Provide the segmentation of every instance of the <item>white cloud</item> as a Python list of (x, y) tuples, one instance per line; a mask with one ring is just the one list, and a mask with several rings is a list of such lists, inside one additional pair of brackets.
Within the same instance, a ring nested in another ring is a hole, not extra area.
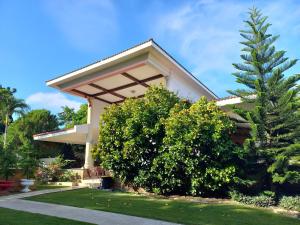
[(118, 27), (115, 8), (112, 1), (108, 0), (63, 0), (65, 1), (57, 0), (52, 0), (50, 1), (45, 1), (45, 7), (46, 11), (50, 16), (66, 38), (74, 47), (87, 51), (98, 51), (102, 48), (106, 48), (114, 40), (116, 40), (118, 32)]
[[(226, 95), (226, 90), (234, 88), (237, 84), (235, 83), (234, 78), (231, 74), (234, 70), (232, 66), (232, 62), (240, 62), (239, 58), (241, 46), (239, 42), (241, 38), (238, 31), (244, 27), (243, 21), (248, 17), (247, 13), (248, 9), (253, 7), (253, 1), (242, 1), (228, 0), (224, 1), (212, 0), (201, 0), (197, 1), (185, 2), (169, 9), (159, 11), (155, 17), (154, 24), (151, 26), (157, 40), (168, 49), (177, 53), (184, 62), (199, 79), (219, 95)], [(270, 16), (269, 22), (273, 24), (271, 28), (271, 33), (282, 35), (278, 42), (279, 49), (283, 49), (293, 53), (287, 55), (295, 57), (297, 48), (291, 47), (292, 43), (296, 45), (300, 35), (299, 31), (300, 5), (298, 0), (290, 0), (286, 1), (269, 1), (255, 2), (262, 11), (264, 15)], [(153, 18), (151, 20), (153, 24)]]
[(189, 3), (161, 16), (158, 20), (156, 28), (159, 36), (169, 40), (170, 36), (176, 39), (176, 43), (180, 53), (184, 57), (192, 64), (197, 72), (202, 73), (212, 69), (216, 70), (220, 69), (228, 71), (231, 69), (232, 51), (236, 51), (237, 46), (238, 48), (239, 36), (238, 31), (242, 24), (241, 13), (247, 9), (247, 4), (227, 4), (230, 2), (224, 1), (212, 1), (201, 1)]
[(61, 107), (66, 106), (73, 108), (77, 111), (82, 103), (80, 102), (68, 99), (65, 95), (61, 93), (43, 92), (39, 92), (31, 95), (27, 98), (26, 99), (26, 103), (30, 105), (32, 109), (41, 109), (41, 108), (50, 110), (55, 113), (59, 112), (61, 111)]

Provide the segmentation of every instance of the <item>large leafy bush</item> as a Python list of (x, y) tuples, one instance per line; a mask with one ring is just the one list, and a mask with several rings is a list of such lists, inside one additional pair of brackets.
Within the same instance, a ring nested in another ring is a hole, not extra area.
[(103, 167), (113, 171), (124, 183), (136, 186), (149, 186), (149, 183), (152, 178), (151, 169), (153, 160), (159, 153), (159, 148), (161, 147), (165, 132), (164, 131), (163, 120), (168, 117), (171, 109), (180, 102), (179, 98), (174, 94), (162, 88), (156, 87), (152, 87), (146, 94), (143, 99), (129, 99), (120, 105), (111, 105), (101, 117), (98, 146), (94, 151), (94, 155), (100, 158)]
[(235, 165), (238, 160), (238, 149), (232, 142), (229, 135), (234, 130), (234, 125), (224, 112), (219, 109), (214, 102), (209, 102), (203, 97), (189, 108), (178, 111), (172, 111), (171, 115), (165, 122), (165, 135), (159, 156), (154, 161), (153, 173), (156, 172), (160, 182), (157, 187), (164, 193), (179, 193), (203, 195), (216, 192), (225, 191), (234, 183), (237, 169)]
[(98, 146), (93, 151), (95, 157), (99, 159), (103, 167), (110, 170), (126, 184), (130, 184), (136, 187), (142, 187), (148, 190), (166, 194), (174, 193), (195, 194), (202, 194), (222, 192), (234, 183), (237, 169), (238, 152), (236, 147), (231, 143), (230, 134), (235, 127), (226, 115), (212, 102), (208, 102), (205, 98), (201, 98), (198, 102), (192, 105), (187, 101), (182, 100), (175, 94), (161, 87), (151, 87), (143, 99), (127, 99), (122, 105), (111, 105), (101, 117)]

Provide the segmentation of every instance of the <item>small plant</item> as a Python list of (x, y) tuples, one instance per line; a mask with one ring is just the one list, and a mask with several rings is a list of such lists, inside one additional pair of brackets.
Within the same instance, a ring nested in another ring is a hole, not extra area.
[(230, 192), (230, 197), (235, 201), (245, 204), (250, 205), (254, 205), (260, 207), (268, 207), (276, 205), (275, 196), (273, 192), (268, 192), (270, 191), (264, 192), (260, 195), (256, 196), (248, 196), (238, 192), (234, 191), (232, 192)]
[(268, 207), (276, 205), (276, 203), (274, 197), (263, 195), (259, 195), (261, 196), (257, 196), (253, 197), (253, 203), (255, 206), (262, 207)]
[(59, 176), (59, 181), (64, 182), (75, 182), (79, 179), (78, 175), (70, 171), (65, 171), (65, 173), (64, 171), (60, 177)]
[(275, 198), (276, 196), (275, 192), (270, 191), (266, 190), (267, 191), (263, 191), (262, 194), (262, 195), (271, 197)]
[(50, 173), (48, 168), (45, 165), (41, 164), (39, 168), (36, 170), (35, 177), (36, 181), (42, 184), (44, 184), (48, 182), (49, 182)]
[(16, 163), (16, 156), (14, 152), (6, 149), (0, 149), (0, 177), (2, 177), (6, 179), (4, 180), (8, 180), (9, 177), (13, 176), (15, 172), (14, 167)]
[(28, 144), (25, 144), (20, 150), (20, 161), (19, 165), (27, 179), (35, 177), (34, 176), (34, 174), (38, 165), (38, 161), (35, 156), (33, 149), (32, 151), (32, 146)]
[(67, 181), (73, 181), (71, 182), (78, 180), (78, 177), (70, 171), (66, 171), (64, 172), (63, 168), (68, 165), (71, 161), (72, 160), (65, 160), (61, 157), (63, 156), (57, 156), (54, 161), (49, 164), (50, 165), (41, 164), (37, 171), (35, 175), (36, 179), (41, 183), (53, 182), (60, 181), (64, 182)]
[(300, 196), (284, 196), (280, 199), (279, 204), (279, 206), (288, 210), (293, 210), (300, 211)]

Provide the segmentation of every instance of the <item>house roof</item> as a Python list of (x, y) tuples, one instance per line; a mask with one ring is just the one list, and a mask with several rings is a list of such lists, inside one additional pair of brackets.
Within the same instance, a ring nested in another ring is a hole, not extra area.
[(47, 132), (45, 132), (33, 135), (33, 139), (36, 140), (41, 141), (58, 142), (62, 143), (79, 144), (85, 144), (86, 142), (86, 138), (88, 131), (88, 127), (87, 123), (82, 125), (75, 125), (73, 128), (58, 130)]
[[(81, 96), (85, 97), (86, 95), (82, 94), (80, 90), (74, 91), (66, 86), (65, 84), (72, 81), (81, 79), (88, 74), (95, 73), (101, 70), (106, 70), (109, 66), (113, 67), (117, 63), (139, 55), (153, 51), (165, 60), (167, 60), (174, 65), (185, 74), (210, 95), (217, 100), (218, 98), (215, 93), (214, 93), (206, 86), (200, 81), (189, 71), (184, 67), (177, 61), (167, 52), (152, 39), (141, 43), (130, 48), (108, 57), (73, 71), (57, 77), (53, 79), (47, 81), (47, 85), (57, 88), (63, 91), (68, 92), (72, 94)], [(152, 74), (151, 76), (158, 79), (162, 77), (162, 71), (157, 70), (157, 74)], [(144, 62), (140, 61), (139, 67), (143, 66), (142, 63), (147, 64), (149, 59), (144, 58)], [(98, 74), (96, 79), (101, 79), (105, 77), (104, 75)], [(135, 82), (139, 83), (142, 81), (135, 77)], [(119, 99), (115, 98), (113, 102), (122, 101)], [(111, 100), (104, 99), (105, 102), (111, 103)], [(126, 71), (120, 72), (119, 70), (119, 74), (123, 75)], [(134, 80), (129, 73), (129, 79)], [(91, 77), (91, 81), (88, 85), (92, 84), (96, 88), (91, 82), (93, 81)], [(117, 97), (116, 92), (114, 97)], [(150, 82), (147, 79), (146, 82)], [(112, 99), (111, 95), (109, 99)], [(146, 77), (149, 79), (151, 77)], [(136, 64), (139, 62), (135, 62)]]
[(115, 56), (119, 55), (130, 50), (142, 45), (152, 40), (153, 42), (153, 39), (149, 39), (149, 40), (142, 42), (131, 47), (116, 53), (93, 62), (86, 65), (73, 70), (58, 76), (52, 79), (47, 80), (46, 83), (48, 83), (59, 78), (64, 77), (64, 76), (80, 70), (96, 64), (104, 61), (114, 57)]

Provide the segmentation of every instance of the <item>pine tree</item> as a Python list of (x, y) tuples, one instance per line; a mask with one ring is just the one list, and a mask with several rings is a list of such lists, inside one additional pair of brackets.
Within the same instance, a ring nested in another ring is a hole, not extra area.
[(243, 113), (250, 124), (251, 128), (251, 138), (245, 142), (245, 147), (250, 151), (255, 152), (256, 156), (260, 157), (260, 161), (264, 161), (268, 168), (268, 172), (272, 175), (272, 180), (279, 183), (290, 182), (294, 183), (300, 181), (300, 174), (295, 167), (290, 164), (292, 158), (296, 156), (299, 161), (300, 146), (299, 142), (300, 132), (300, 112), (299, 95), (300, 87), (296, 84), (300, 79), (300, 74), (285, 77), (284, 73), (296, 64), (297, 60), (291, 60), (285, 56), (286, 51), (277, 51), (274, 44), (279, 37), (268, 33), (268, 29), (271, 25), (258, 9), (254, 8), (249, 11), (249, 19), (245, 21), (246, 30), (241, 30), (240, 34), (244, 40), (240, 43), (244, 46), (241, 57), (243, 63), (233, 64), (237, 72), (233, 73), (238, 83), (243, 84), (246, 88), (228, 92), (234, 95), (240, 97), (243, 101), (253, 105), (253, 109)]

